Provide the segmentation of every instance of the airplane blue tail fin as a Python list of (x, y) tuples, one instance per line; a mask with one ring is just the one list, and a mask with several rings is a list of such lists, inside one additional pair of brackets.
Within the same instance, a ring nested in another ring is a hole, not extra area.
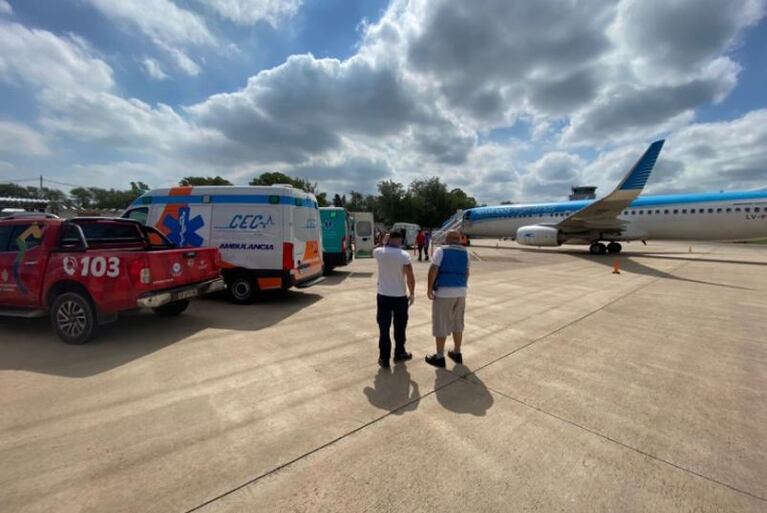
[(639, 190), (643, 189), (648, 180), (665, 141), (659, 140), (652, 143), (646, 151), (633, 167), (618, 188), (618, 190)]

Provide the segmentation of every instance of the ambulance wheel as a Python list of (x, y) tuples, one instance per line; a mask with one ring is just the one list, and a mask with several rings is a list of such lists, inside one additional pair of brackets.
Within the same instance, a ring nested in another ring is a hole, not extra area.
[(231, 301), (237, 304), (248, 304), (254, 301), (256, 289), (254, 282), (249, 275), (236, 275), (227, 281), (227, 290)]
[(155, 314), (161, 317), (171, 317), (179, 315), (185, 311), (188, 307), (191, 302), (187, 299), (183, 300), (172, 302), (153, 309)]
[(620, 243), (614, 242), (610, 242), (607, 246), (607, 251), (611, 254), (619, 254), (622, 250), (622, 246)]
[(59, 337), (66, 343), (76, 345), (84, 344), (92, 337), (96, 329), (96, 312), (89, 299), (76, 292), (67, 292), (55, 297), (50, 312), (50, 318), (54, 329)]

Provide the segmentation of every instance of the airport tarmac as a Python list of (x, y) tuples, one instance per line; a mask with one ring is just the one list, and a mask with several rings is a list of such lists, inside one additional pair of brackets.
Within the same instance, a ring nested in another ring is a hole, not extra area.
[(235, 306), (218, 299), (199, 300), (181, 317), (163, 320), (148, 313), (125, 315), (87, 346), (62, 345), (44, 320), (0, 319), (0, 512), (378, 512), (597, 512), (766, 512), (767, 500), (767, 245), (660, 243), (626, 245), (619, 275), (611, 272), (616, 257), (587, 255), (583, 248), (533, 249), (491, 241), (474, 247), (463, 364), (439, 371), (425, 364), (423, 356), (434, 349), (430, 331), (430, 304), (425, 295), (426, 263), (415, 263), (419, 297), (411, 310), (408, 347), (415, 359), (384, 372), (377, 367), (374, 261), (360, 259), (317, 286), (247, 306)]

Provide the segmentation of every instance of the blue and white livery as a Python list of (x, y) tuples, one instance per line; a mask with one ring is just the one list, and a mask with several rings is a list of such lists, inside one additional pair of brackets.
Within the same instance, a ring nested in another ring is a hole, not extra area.
[(664, 142), (653, 142), (612, 193), (598, 200), (593, 200), (480, 207), (467, 210), (463, 213), (461, 230), (470, 237), (506, 237), (514, 239), (520, 244), (540, 247), (567, 244), (588, 244), (592, 254), (619, 253), (622, 247), (619, 241), (676, 240), (745, 241), (767, 238), (767, 190), (755, 191), (647, 196), (639, 196), (649, 178)]

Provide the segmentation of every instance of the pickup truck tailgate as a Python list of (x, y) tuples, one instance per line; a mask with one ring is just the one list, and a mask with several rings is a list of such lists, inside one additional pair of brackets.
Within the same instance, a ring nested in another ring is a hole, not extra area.
[(183, 248), (152, 251), (147, 253), (152, 285), (162, 289), (186, 285), (217, 278), (220, 273), (220, 256), (217, 248)]

